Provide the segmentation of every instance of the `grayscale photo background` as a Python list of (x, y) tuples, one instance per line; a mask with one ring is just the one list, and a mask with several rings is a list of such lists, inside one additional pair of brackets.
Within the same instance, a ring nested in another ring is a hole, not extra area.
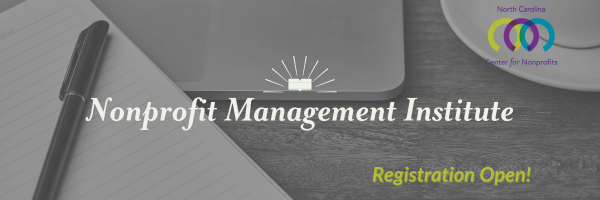
[[(251, 107), (283, 107), (287, 110), (293, 107), (351, 107), (356, 109), (363, 107), (387, 107), (394, 101), (397, 109), (394, 115), (395, 121), (335, 122), (322, 122), (315, 119), (315, 128), (310, 131), (301, 131), (299, 122), (259, 122), (225, 121), (230, 101), (217, 101), (216, 124), (293, 199), (600, 199), (600, 93), (565, 90), (540, 84), (521, 78), (492, 65), (485, 65), (484, 60), (459, 39), (445, 19), (439, 0), (406, 0), (403, 5), (404, 19), (405, 79), (403, 92), (393, 99), (384, 101), (261, 101), (255, 100)], [(502, 107), (513, 107), (512, 121), (458, 122), (402, 121), (406, 116), (407, 98), (418, 98), (417, 107), (445, 107), (447, 102), (471, 102), (472, 107), (492, 107), (495, 101)], [(476, 172), (475, 183), (404, 183), (401, 187), (388, 183), (373, 183), (373, 167), (382, 167), (386, 170), (422, 169), (430, 171), (453, 167), (457, 170)], [(529, 183), (502, 183), (498, 186), (480, 181), (478, 172), (485, 167), (506, 171), (526, 171), (529, 166), (532, 171)], [(113, 20), (144, 53), (154, 48), (164, 48), (168, 51), (176, 51), (176, 47), (160, 45), (160, 40), (153, 44), (137, 44), (136, 39), (144, 35), (129, 35), (126, 26), (135, 26), (133, 20), (123, 22), (112, 19), (111, 15), (126, 15), (110, 7), (119, 5), (121, 0), (91, 0)], [(178, 5), (182, 11), (202, 18), (203, 13), (195, 12), (194, 0), (172, 0), (168, 1), (150, 0), (154, 2)], [(182, 38), (189, 37), (189, 33), (175, 31), (164, 41), (178, 41)], [(181, 63), (165, 63), (160, 56), (150, 57), (159, 67), (180, 66)], [(6, 10), (21, 0), (1, 0), (0, 10)], [(164, 19), (163, 23), (153, 24), (158, 28), (168, 28), (179, 19)], [(176, 13), (176, 5), (165, 10)], [(203, 44), (194, 40), (189, 45)], [(122, 0), (143, 3), (141, 0)]]

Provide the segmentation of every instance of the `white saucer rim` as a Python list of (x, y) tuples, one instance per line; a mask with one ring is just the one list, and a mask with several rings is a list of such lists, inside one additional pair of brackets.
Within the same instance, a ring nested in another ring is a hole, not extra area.
[[(531, 81), (541, 84), (558, 88), (572, 90), (576, 91), (593, 92), (600, 92), (600, 85), (590, 85), (570, 84), (568, 83), (555, 81), (542, 76), (536, 76), (532, 74), (524, 73), (520, 71), (513, 70), (509, 70), (508, 66), (504, 65), (494, 65), (497, 67), (512, 74)], [(458, 27), (454, 20), (455, 19), (449, 11), (448, 4), (451, 1), (447, 0), (441, 0), (441, 4), (443, 13), (445, 17), (451, 28), (454, 32), (461, 40), (464, 43), (476, 53), (483, 58), (494, 58), (497, 56), (493, 56), (486, 53), (476, 45), (469, 39), (465, 35)], [(572, 49), (575, 50), (581, 50), (579, 49)], [(566, 48), (564, 49), (571, 50)]]

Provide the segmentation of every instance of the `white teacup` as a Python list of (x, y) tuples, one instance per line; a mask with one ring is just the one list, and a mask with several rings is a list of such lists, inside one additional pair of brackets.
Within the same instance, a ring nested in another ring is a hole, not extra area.
[[(546, 20), (553, 26), (555, 33), (555, 44), (566, 47), (573, 48), (588, 48), (600, 46), (600, 0), (537, 0), (519, 1), (513, 0), (514, 6), (518, 9), (522, 6), (525, 8), (534, 8), (537, 6), (536, 12), (524, 12), (516, 11), (524, 18), (530, 19), (537, 18), (541, 18)], [(546, 29), (541, 26), (540, 32), (540, 37), (544, 39), (548, 39), (548, 31), (541, 31), (541, 29)], [(541, 8), (544, 8), (544, 12), (539, 12)]]

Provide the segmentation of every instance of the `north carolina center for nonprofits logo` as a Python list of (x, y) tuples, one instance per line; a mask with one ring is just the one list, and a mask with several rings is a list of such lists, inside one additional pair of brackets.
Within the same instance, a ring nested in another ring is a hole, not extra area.
[[(317, 65), (319, 62), (319, 60), (316, 61), (312, 69), (306, 78), (304, 78), (306, 69), (307, 56), (305, 56), (304, 64), (302, 70), (302, 75), (299, 75), (298, 69), (296, 63), (295, 56), (293, 56), (294, 69), (296, 78), (292, 76), (285, 63), (284, 60), (280, 60), (283, 65), (290, 78), (288, 79), (284, 78), (278, 71), (272, 68), (272, 72), (273, 71), (286, 82), (288, 86), (288, 90), (296, 90), (300, 91), (305, 90), (312, 90), (313, 88), (312, 86), (315, 81), (329, 69), (327, 68), (316, 77), (317, 78), (312, 79), (310, 78)], [(335, 81), (335, 78), (330, 80), (326, 81), (315, 86), (315, 88), (326, 84)], [(282, 87), (286, 87), (284, 85), (268, 79), (264, 80)]]
[[(542, 25), (548, 30), (549, 36), (547, 43), (543, 47), (544, 51), (548, 51), (552, 46), (554, 42), (555, 38), (555, 33), (553, 28), (551, 24), (545, 20), (540, 18), (537, 18), (529, 20), (524, 18), (513, 19), (505, 18), (501, 18), (493, 23), (490, 27), (488, 33), (488, 40), (490, 45), (495, 51), (499, 51), (500, 47), (494, 40), (494, 34), (497, 27), (504, 24), (508, 24), (507, 25), (504, 31), (504, 41), (507, 47), (513, 52), (517, 50), (521, 46), (530, 52), (537, 46), (539, 39), (539, 33), (537, 25)], [(530, 27), (533, 34), (533, 39), (530, 44), (526, 41), (525, 37), (525, 33)], [(510, 39), (510, 31), (514, 28), (518, 34), (518, 36), (515, 43), (513, 44)]]

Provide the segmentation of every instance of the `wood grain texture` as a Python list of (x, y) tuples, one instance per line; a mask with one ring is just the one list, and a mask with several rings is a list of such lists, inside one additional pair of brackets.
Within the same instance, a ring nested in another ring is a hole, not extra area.
[[(439, 1), (405, 1), (406, 83), (405, 91), (398, 97), (390, 100), (396, 102), (397, 111), (393, 122), (316, 122), (316, 129), (306, 132), (301, 130), (297, 122), (216, 122), (238, 145), (294, 199), (466, 199), (470, 198), (519, 199), (600, 199), (600, 93), (577, 92), (554, 88), (527, 81), (493, 66), (485, 65), (484, 60), (465, 45), (452, 31), (443, 15)], [(383, 167), (387, 170), (402, 170), (405, 166), (413, 169), (440, 170), (454, 166), (458, 170), (472, 170), (478, 175), (481, 169), (488, 166), (498, 170), (525, 170), (532, 166), (531, 183), (506, 183), (496, 186), (476, 180), (475, 183), (406, 183), (401, 186), (372, 182), (372, 173), (375, 166)], [(459, 99), (472, 102), (473, 106), (492, 107), (493, 102), (499, 102), (501, 107), (514, 107), (513, 122), (403, 122), (409, 97), (417, 98), (418, 106), (444, 107), (447, 102), (455, 102)], [(309, 102), (259, 101), (253, 103), (253, 107), (316, 107), (387, 107), (390, 102)], [(229, 101), (219, 101), (216, 119), (225, 119)]]

